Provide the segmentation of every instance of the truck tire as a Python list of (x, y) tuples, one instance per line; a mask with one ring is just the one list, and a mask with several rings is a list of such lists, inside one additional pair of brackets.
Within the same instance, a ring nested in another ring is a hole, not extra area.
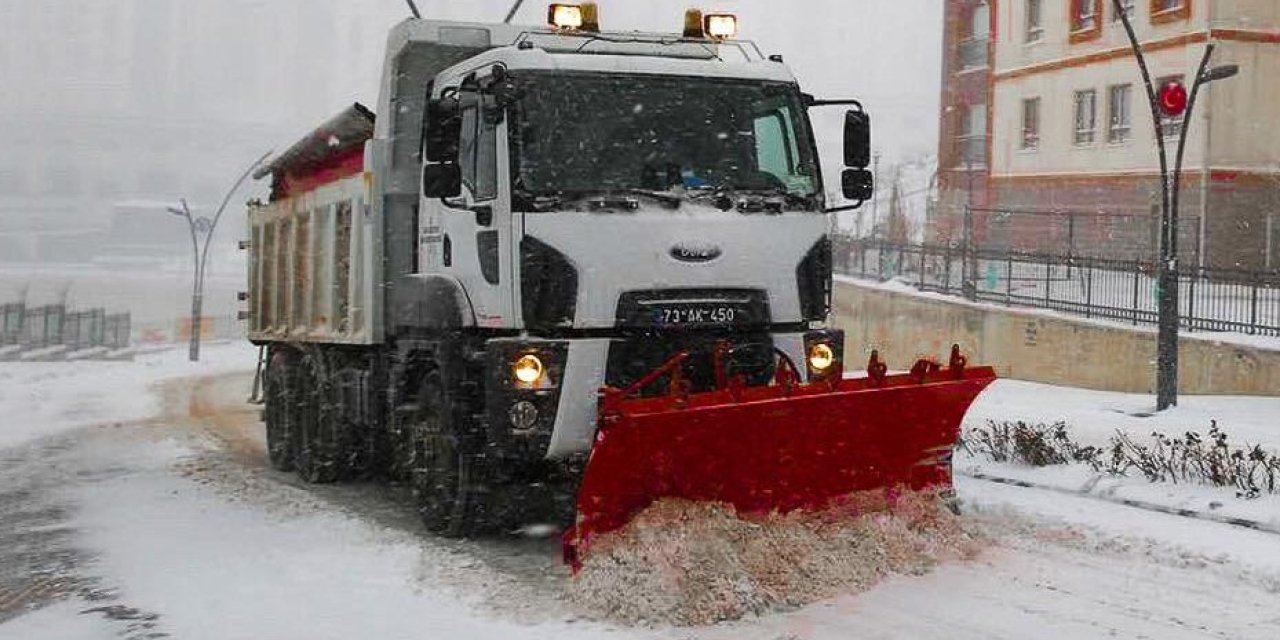
[(265, 408), (264, 415), (268, 459), (271, 467), (279, 471), (289, 472), (294, 470), (293, 431), (292, 427), (293, 417), (293, 390), (291, 382), (291, 367), (286, 356), (276, 352), (271, 358), (265, 378), (264, 385)]
[(298, 370), (297, 383), (298, 395), (297, 410), (295, 415), (299, 416), (295, 465), (300, 479), (311, 484), (329, 484), (345, 478), (347, 474), (348, 441), (340, 419), (341, 413), (336, 403), (341, 401), (330, 378), (323, 353), (313, 352), (305, 356)]
[(425, 527), (433, 533), (451, 538), (464, 537), (477, 531), (476, 515), (482, 506), (477, 481), (482, 476), (483, 460), (472, 449), (462, 417), (470, 414), (457, 404), (460, 396), (449, 387), (447, 373), (435, 368), (423, 377), (418, 414), (413, 421), (412, 430), (413, 449), (410, 475), (418, 510)]

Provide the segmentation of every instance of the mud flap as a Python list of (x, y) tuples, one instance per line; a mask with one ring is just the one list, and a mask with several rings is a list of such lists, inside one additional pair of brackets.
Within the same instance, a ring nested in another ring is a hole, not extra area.
[[(951, 456), (965, 413), (982, 390), (996, 378), (991, 368), (968, 368), (955, 348), (949, 368), (922, 360), (908, 374), (888, 375), (874, 354), (868, 376), (800, 384), (783, 376), (771, 386), (747, 387), (731, 382), (724, 388), (700, 394), (681, 393), (676, 382), (672, 393), (658, 398), (633, 398), (634, 389), (602, 391), (599, 429), (578, 491), (576, 524), (563, 536), (565, 560), (577, 569), (593, 536), (616, 530), (659, 498), (678, 498), (729, 504), (742, 514), (819, 510), (850, 493), (878, 489), (951, 489)], [(656, 373), (678, 369), (678, 356), (674, 360)]]

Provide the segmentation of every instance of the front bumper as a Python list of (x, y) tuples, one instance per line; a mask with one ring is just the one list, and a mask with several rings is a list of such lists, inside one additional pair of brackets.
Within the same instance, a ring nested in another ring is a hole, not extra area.
[[(496, 449), (525, 460), (563, 460), (589, 453), (595, 439), (599, 390), (607, 385), (618, 386), (635, 378), (635, 371), (619, 372), (619, 353), (651, 351), (644, 359), (657, 361), (650, 369), (656, 368), (679, 349), (697, 345), (698, 339), (672, 342), (649, 336), (628, 339), (592, 338), (561, 340), (506, 339), (493, 341), (488, 350), (489, 379), (486, 388), (486, 406), (489, 443)], [(816, 375), (806, 364), (808, 347), (816, 341), (828, 341), (838, 354), (842, 352), (843, 333), (832, 330), (797, 333), (765, 333), (737, 337), (757, 344), (768, 343), (791, 359), (803, 380), (808, 381)], [(537, 354), (546, 364), (546, 382), (531, 387), (518, 384), (511, 375), (511, 363), (526, 353)], [(536, 423), (532, 429), (517, 429), (512, 416), (512, 407), (518, 403), (531, 403), (537, 411)], [(748, 375), (752, 384), (765, 384), (770, 376)], [(706, 347), (725, 337), (706, 334)]]

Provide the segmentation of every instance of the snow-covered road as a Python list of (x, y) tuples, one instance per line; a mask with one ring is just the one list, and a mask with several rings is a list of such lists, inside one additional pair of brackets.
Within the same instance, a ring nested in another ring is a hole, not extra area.
[[(0, 449), (0, 640), (64, 640), (167, 637), (183, 639), (466, 638), (670, 638), (707, 640), (821, 638), (1280, 638), (1280, 536), (1138, 510), (1093, 499), (961, 478), (957, 487), (976, 521), (995, 541), (975, 562), (942, 566), (928, 575), (892, 578), (866, 593), (821, 602), (800, 610), (699, 629), (620, 628), (573, 609), (559, 596), (568, 579), (553, 540), (521, 539), (456, 542), (433, 538), (420, 531), (402, 493), (380, 486), (308, 487), (264, 467), (255, 409), (242, 404), (248, 378), (244, 373), (173, 382), (159, 388), (154, 418), (110, 426), (71, 430)], [(1031, 391), (1013, 384), (976, 409), (982, 416), (1017, 412), (1012, 396)], [(25, 379), (12, 369), (9, 380)]]

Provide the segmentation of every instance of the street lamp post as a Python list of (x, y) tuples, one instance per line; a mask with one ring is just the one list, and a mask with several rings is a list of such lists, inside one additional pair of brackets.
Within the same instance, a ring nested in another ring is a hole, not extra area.
[[(1208, 65), (1215, 48), (1213, 42), (1207, 45), (1189, 95), (1176, 83), (1168, 83), (1158, 91), (1152, 79), (1146, 59), (1127, 11), (1120, 0), (1112, 0), (1116, 15), (1120, 18), (1135, 54), (1147, 93), (1154, 123), (1157, 151), (1160, 163), (1161, 181), (1161, 208), (1158, 280), (1157, 411), (1163, 411), (1178, 404), (1178, 335), (1180, 322), (1178, 244), (1178, 224), (1182, 167), (1186, 143), (1196, 99), (1203, 84), (1236, 76), (1240, 69), (1235, 65), (1226, 65), (1210, 69)], [(1183, 117), (1173, 170), (1169, 166), (1163, 120), (1166, 115)]]
[(238, 179), (226, 194), (212, 219), (204, 216), (196, 217), (192, 214), (186, 199), (181, 199), (181, 208), (169, 207), (167, 212), (185, 219), (189, 226), (193, 252), (193, 282), (190, 329), (189, 360), (196, 363), (199, 359), (204, 289), (204, 282), (210, 247), (215, 230), (231, 199), (251, 173), (272, 154), (269, 150), (250, 166)]

